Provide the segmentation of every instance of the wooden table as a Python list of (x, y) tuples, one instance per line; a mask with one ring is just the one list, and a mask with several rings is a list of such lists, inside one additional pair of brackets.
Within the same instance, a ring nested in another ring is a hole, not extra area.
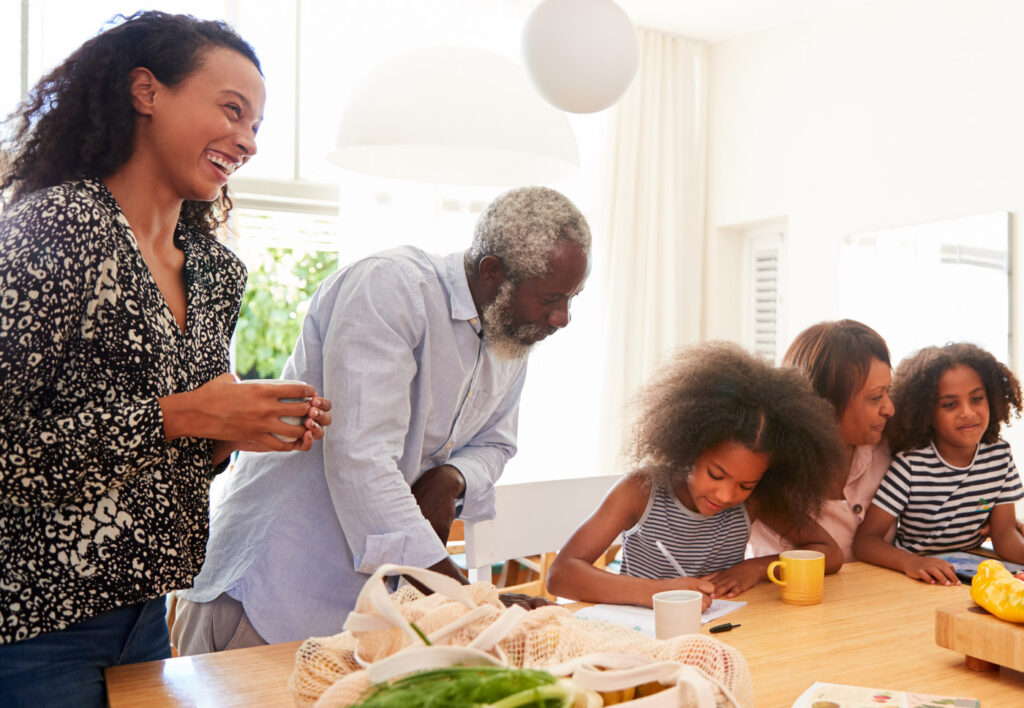
[[(757, 708), (786, 708), (815, 681), (980, 698), (983, 708), (1024, 706), (1024, 673), (1003, 669), (988, 674), (967, 670), (963, 656), (935, 645), (935, 607), (968, 598), (967, 587), (928, 586), (898, 573), (860, 563), (847, 564), (837, 575), (826, 577), (824, 603), (804, 608), (782, 604), (777, 587), (765, 581), (739, 598), (749, 604), (723, 619), (743, 626), (715, 636), (741, 650), (751, 667)], [(285, 688), (299, 642), (116, 667), (106, 671), (111, 708), (163, 706), (293, 706)]]
[(814, 681), (977, 698), (984, 708), (1011, 708), (1024, 705), (1024, 673), (1004, 669), (986, 674), (966, 669), (964, 655), (939, 647), (935, 642), (935, 607), (970, 598), (968, 586), (931, 586), (892, 571), (862, 563), (850, 563), (834, 576), (826, 576), (823, 604), (803, 607), (786, 605), (779, 600), (779, 589), (763, 582), (737, 599), (748, 601), (748, 605), (722, 619), (743, 626), (715, 636), (741, 650), (751, 668), (757, 707), (788, 707)]
[(110, 708), (144, 708), (167, 707), (216, 708), (233, 706), (284, 707), (295, 706), (286, 687), (294, 662), (294, 658), (301, 641), (250, 648), (111, 667), (105, 671)]

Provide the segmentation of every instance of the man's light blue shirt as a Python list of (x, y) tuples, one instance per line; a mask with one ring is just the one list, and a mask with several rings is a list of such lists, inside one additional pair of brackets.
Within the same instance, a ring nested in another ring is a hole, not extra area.
[(323, 439), (305, 453), (242, 453), (226, 480), (224, 497), (213, 510), (205, 565), (185, 598), (198, 602), (213, 601), (222, 591), (241, 601), (253, 626), (270, 643), (338, 633), (366, 577), (384, 562), (428, 567), (444, 559), (448, 551), (421, 513), (410, 488), (424, 471), (446, 463), (458, 468), (467, 482), (461, 518), (472, 521), (494, 518), (494, 483), (515, 451), (518, 404), (526, 372), (526, 360), (502, 361), (484, 343), (460, 253), (440, 258), (408, 246), (362, 259), (329, 277), (313, 297), (298, 340), (281, 378), (303, 380), (332, 401), (333, 422)]

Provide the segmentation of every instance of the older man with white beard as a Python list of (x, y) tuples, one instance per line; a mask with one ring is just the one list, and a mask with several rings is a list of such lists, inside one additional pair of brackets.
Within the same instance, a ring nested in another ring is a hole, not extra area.
[(476, 521), (494, 517), (494, 483), (515, 451), (518, 408), (530, 347), (569, 323), (569, 302), (581, 290), (588, 271), (590, 230), (573, 203), (552, 189), (533, 187), (508, 191), (486, 207), (467, 252), (435, 257), (409, 245), (355, 262), (327, 279), (315, 294), (293, 353), (281, 378), (303, 380), (335, 402), (333, 427), (307, 456), (243, 453), (227, 480), (225, 496), (213, 512), (206, 560), (192, 590), (184, 592), (171, 638), (184, 655), (339, 633), (366, 577), (385, 562), (427, 568), (463, 579), (444, 546), (454, 518)]

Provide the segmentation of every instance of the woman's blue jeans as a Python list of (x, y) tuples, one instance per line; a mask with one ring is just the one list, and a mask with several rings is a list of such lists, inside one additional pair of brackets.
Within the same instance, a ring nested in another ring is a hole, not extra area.
[(142, 604), (123, 607), (102, 614), (65, 629), (10, 644), (0, 644), (0, 706), (7, 708), (24, 708), (104, 707), (107, 703), (103, 669), (115, 665), (170, 658), (170, 649), (165, 614), (165, 600), (161, 597)]

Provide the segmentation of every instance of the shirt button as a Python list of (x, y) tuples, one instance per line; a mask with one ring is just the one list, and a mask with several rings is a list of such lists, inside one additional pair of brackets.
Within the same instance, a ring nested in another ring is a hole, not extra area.
[(471, 398), (473, 394), (473, 391), (469, 391), (467, 395), (468, 398)]
[(863, 510), (863, 508), (861, 504), (855, 504), (853, 508), (854, 513), (859, 515)]
[(478, 321), (477, 318), (472, 318), (469, 322), (473, 325), (477, 325)]

